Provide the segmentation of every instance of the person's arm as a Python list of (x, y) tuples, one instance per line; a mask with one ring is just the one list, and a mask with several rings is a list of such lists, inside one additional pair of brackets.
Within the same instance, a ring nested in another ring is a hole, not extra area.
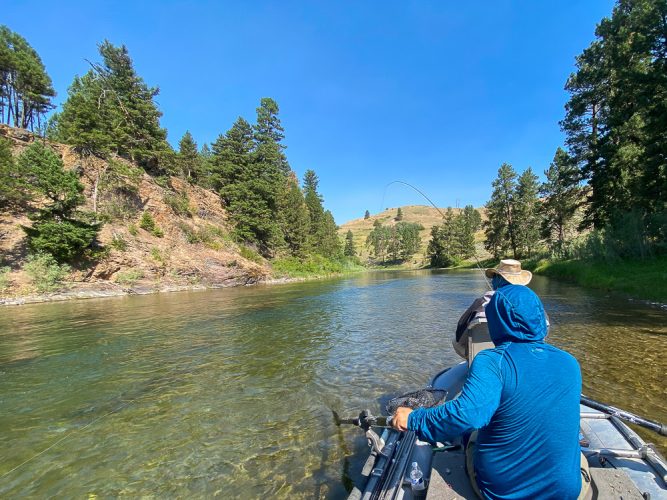
[(437, 407), (426, 409), (418, 409), (400, 416), (406, 416), (406, 429), (415, 431), (419, 439), (433, 443), (449, 440), (465, 432), (481, 428), (489, 423), (499, 405), (503, 386), (500, 370), (498, 353), (493, 352), (483, 353), (476, 356), (460, 395), (455, 399)]

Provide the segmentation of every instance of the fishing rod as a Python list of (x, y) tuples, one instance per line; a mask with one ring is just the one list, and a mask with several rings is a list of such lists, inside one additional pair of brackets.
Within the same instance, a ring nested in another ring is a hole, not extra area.
[[(399, 180), (394, 180), (386, 185), (384, 189), (382, 200), (382, 206), (384, 206), (384, 201), (388, 187), (394, 184), (402, 184), (411, 188), (419, 194), (430, 203), (431, 206), (436, 209), (443, 219), (447, 217), (424, 192), (413, 185), (407, 182)], [(476, 264), (482, 275), (488, 287), (491, 291), (493, 289), (490, 282), (489, 282), (484, 270), (481, 265), (477, 255), (477, 251), (476, 246), (473, 246), (474, 250), (474, 256)]]

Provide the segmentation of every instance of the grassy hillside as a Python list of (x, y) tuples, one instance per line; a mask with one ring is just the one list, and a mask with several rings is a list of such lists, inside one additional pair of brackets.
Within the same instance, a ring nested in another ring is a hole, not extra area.
[[(420, 233), (422, 242), (420, 252), (414, 255), (412, 259), (403, 265), (410, 268), (422, 267), (428, 264), (425, 254), (430, 238), (431, 227), (440, 224), (443, 216), (434, 207), (419, 205), (402, 206), (403, 222), (411, 222), (421, 224), (424, 228)], [(339, 229), (339, 235), (344, 239), (349, 229), (353, 233), (355, 248), (362, 261), (368, 260), (370, 250), (366, 246), (366, 240), (373, 227), (374, 222), (378, 220), (384, 225), (395, 225), (398, 207), (389, 208), (378, 214), (372, 214), (369, 219), (360, 218), (349, 221), (341, 225)], [(483, 249), (483, 232), (479, 230), (475, 237), (478, 259), (485, 259), (491, 256)], [(440, 208), (441, 213), (446, 213), (447, 208)], [(484, 220), (484, 209), (479, 209)], [(461, 209), (453, 209), (455, 214), (459, 213)]]

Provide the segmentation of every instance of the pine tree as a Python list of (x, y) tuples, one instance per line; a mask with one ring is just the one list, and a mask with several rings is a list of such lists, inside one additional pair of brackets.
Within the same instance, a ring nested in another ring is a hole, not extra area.
[(288, 187), (283, 191), (285, 195), (280, 198), (279, 203), (280, 226), (282, 231), (284, 240), (291, 254), (298, 257), (303, 257), (306, 251), (309, 227), (309, 219), (308, 210), (296, 176), (293, 172), (288, 178)]
[(564, 248), (568, 240), (574, 232), (574, 216), (582, 196), (578, 181), (578, 170), (572, 158), (559, 146), (549, 169), (545, 171), (546, 181), (540, 188), (540, 193), (544, 200), (542, 207), (542, 222), (541, 231), (552, 253), (558, 256), (563, 256)]
[(510, 249), (514, 258), (518, 258), (518, 245), (514, 209), (514, 203), (517, 175), (511, 165), (505, 163), (498, 169), (498, 177), (492, 182), (493, 190), (490, 200), (486, 203), (487, 215), (487, 220), (484, 225), (486, 241), (485, 248), (497, 258), (505, 256)]
[(367, 210), (366, 209), (364, 216), (364, 220), (368, 220), (370, 217), (370, 212)]
[(0, 137), (0, 208), (6, 208), (19, 207), (25, 204), (30, 198), (28, 192), (28, 187), (23, 176), (21, 174), (12, 155), (11, 144), (7, 139)]
[(254, 137), (252, 126), (240, 116), (230, 130), (217, 138), (212, 147), (210, 184), (218, 191), (234, 225), (236, 234), (239, 239), (258, 245), (263, 253), (270, 252), (270, 244), (277, 229), (274, 217), (275, 212), (269, 204), (266, 194), (266, 182), (260, 173), (261, 165), (253, 161)]
[(344, 249), (344, 255), (350, 257), (356, 256), (356, 251), (354, 243), (353, 234), (351, 230), (347, 230)]
[(529, 167), (519, 176), (514, 199), (514, 211), (515, 215), (514, 220), (516, 227), (516, 239), (521, 257), (525, 256), (532, 257), (540, 239), (540, 214), (539, 216), (540, 203), (538, 197), (539, 187), (538, 178)]
[(397, 222), (403, 220), (403, 215), (401, 207), (399, 207), (397, 211), (397, 215), (396, 215), (395, 219)]
[(320, 240), (318, 246), (318, 253), (323, 256), (332, 259), (339, 258), (342, 254), (342, 248), (338, 234), (338, 227), (331, 212), (328, 209), (324, 214), (323, 225)]
[(8, 26), (0, 25), (0, 121), (16, 127), (35, 129), (35, 126), (40, 129), (45, 113), (54, 108), (51, 99), (56, 95), (52, 83), (38, 54), (22, 36), (9, 30)]
[(431, 228), (431, 237), (427, 249), (427, 253), (432, 267), (450, 267), (459, 263), (458, 255), (458, 244), (456, 234), (455, 219), (452, 209), (448, 208), (441, 224)]
[(154, 100), (160, 89), (150, 87), (137, 75), (127, 49), (124, 45), (117, 47), (105, 40), (99, 47), (102, 63), (94, 63), (91, 70), (82, 77), (76, 77), (68, 93), (68, 98), (56, 119), (55, 137), (75, 147), (79, 152), (104, 156), (114, 153), (140, 163), (146, 169), (155, 173), (168, 169), (170, 165), (159, 165), (160, 154), (167, 149), (166, 131), (159, 126), (160, 113)]
[(202, 159), (199, 153), (197, 145), (189, 131), (186, 131), (179, 143), (178, 161), (180, 166), (181, 174), (188, 182), (193, 182), (197, 181), (201, 174), (202, 166)]
[(78, 211), (77, 207), (84, 202), (83, 187), (74, 172), (64, 170), (62, 161), (50, 148), (40, 141), (35, 141), (18, 158), (19, 171), (25, 176), (28, 183), (35, 192), (46, 199), (47, 203), (29, 216), (33, 222), (31, 227), (22, 226), (28, 237), (28, 245), (33, 252), (49, 253), (60, 262), (68, 261), (79, 255), (93, 243), (99, 229), (99, 224), (90, 221), (90, 217), (86, 214)]
[(304, 175), (303, 182), (303, 190), (310, 220), (309, 229), (309, 246), (313, 252), (318, 252), (321, 237), (324, 230), (324, 215), (323, 200), (317, 189), (319, 181), (316, 173), (312, 170), (307, 170)]

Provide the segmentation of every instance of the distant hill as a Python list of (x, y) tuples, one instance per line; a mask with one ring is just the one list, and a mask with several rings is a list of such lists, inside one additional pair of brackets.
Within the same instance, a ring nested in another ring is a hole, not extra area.
[[(418, 205), (400, 206), (403, 217), (402, 221), (422, 224), (424, 229), (420, 232), (422, 243), (420, 252), (414, 255), (410, 262), (405, 262), (405, 267), (413, 268), (422, 267), (428, 264), (425, 254), (429, 242), (432, 227), (441, 223), (443, 218), (437, 209), (430, 206)], [(371, 214), (367, 220), (362, 217), (346, 222), (339, 227), (339, 235), (344, 239), (349, 229), (353, 233), (355, 248), (362, 261), (369, 258), (369, 249), (366, 245), (366, 240), (373, 227), (374, 221), (379, 220), (384, 226), (397, 224), (396, 218), (399, 207), (389, 208), (378, 214)], [(480, 230), (476, 235), (477, 256), (480, 260), (489, 258), (490, 254), (483, 248), (484, 233)], [(479, 209), (483, 221), (485, 218), (485, 208)], [(453, 208), (454, 213), (458, 214), (462, 210)], [(447, 208), (440, 208), (441, 213), (446, 213)]]

